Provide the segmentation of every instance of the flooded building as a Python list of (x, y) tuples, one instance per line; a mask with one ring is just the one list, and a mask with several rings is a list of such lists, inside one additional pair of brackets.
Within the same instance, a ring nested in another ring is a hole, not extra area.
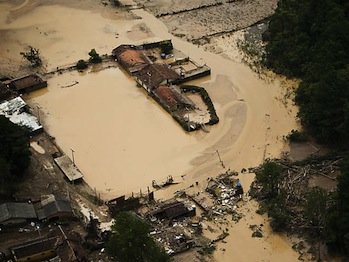
[(141, 51), (141, 50), (136, 49), (136, 46), (130, 45), (120, 45), (120, 46), (116, 48), (112, 51), (112, 55), (116, 58), (117, 61), (128, 73), (133, 74), (138, 71), (142, 69), (150, 63), (150, 62), (146, 57)]
[(168, 203), (163, 205), (156, 210), (150, 213), (150, 215), (155, 217), (159, 219), (173, 219), (183, 217), (188, 217), (195, 216), (196, 211), (195, 206), (191, 205), (186, 205), (185, 203), (176, 201), (172, 203)]
[(36, 90), (42, 88), (47, 87), (47, 81), (43, 80), (43, 78), (38, 74), (32, 74), (26, 76), (10, 80), (8, 86), (13, 90), (21, 94), (28, 93)]
[(187, 109), (190, 110), (195, 108), (195, 105), (193, 101), (192, 101), (187, 97), (182, 95), (180, 90), (178, 86), (173, 85), (169, 86), (163, 85), (158, 86), (153, 92), (154, 96), (156, 96), (160, 101), (166, 108), (164, 108), (170, 111), (174, 111), (183, 109)]
[(180, 78), (180, 76), (166, 64), (154, 64), (156, 63), (147, 65), (142, 69), (138, 71), (134, 74), (135, 77), (137, 82), (149, 92), (149, 91), (154, 89), (161, 85), (169, 84), (176, 80)]
[[(201, 66), (197, 64), (178, 50), (173, 49), (171, 40), (166, 40), (162, 41), (150, 43), (137, 46), (133, 45), (120, 45), (112, 51), (112, 54), (121, 67), (133, 76), (138, 85), (144, 88), (148, 94), (154, 98), (182, 127), (185, 131), (193, 131), (198, 129), (202, 129), (208, 132), (204, 124), (212, 125), (218, 123), (218, 119), (213, 104), (206, 91), (202, 92), (197, 90), (192, 90), (191, 97), (187, 95), (185, 90), (176, 84), (178, 84), (204, 76), (209, 75), (211, 72), (209, 67), (205, 65)], [(195, 95), (199, 97), (194, 97), (196, 102), (191, 99)], [(204, 97), (201, 100), (199, 96)], [(176, 55), (180, 56), (177, 59)]]

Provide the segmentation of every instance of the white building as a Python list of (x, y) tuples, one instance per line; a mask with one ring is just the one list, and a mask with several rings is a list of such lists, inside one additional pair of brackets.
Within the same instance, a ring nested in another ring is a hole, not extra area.
[(18, 125), (26, 127), (33, 133), (41, 131), (43, 128), (36, 117), (26, 112), (27, 110), (27, 105), (24, 100), (20, 97), (16, 97), (16, 98), (6, 101), (2, 102), (0, 105), (0, 115), (4, 115), (7, 118), (13, 123)]

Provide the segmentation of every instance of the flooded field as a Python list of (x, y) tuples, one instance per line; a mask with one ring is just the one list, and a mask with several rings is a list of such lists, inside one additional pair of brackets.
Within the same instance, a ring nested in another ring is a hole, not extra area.
[[(35, 92), (25, 99), (34, 107), (38, 108), (46, 131), (56, 138), (57, 144), (70, 156), (72, 148), (75, 152), (75, 160), (90, 186), (97, 189), (103, 196), (112, 197), (133, 191), (145, 190), (153, 179), (164, 180), (169, 174), (182, 183), (165, 191), (156, 192), (156, 197), (165, 197), (180, 189), (224, 171), (217, 157), (216, 150), (219, 151), (226, 168), (238, 171), (261, 163), (265, 158), (279, 156), (285, 146), (283, 136), (296, 127), (296, 108), (282, 104), (283, 94), (279, 78), (269, 82), (262, 80), (245, 65), (208, 52), (171, 35), (163, 23), (142, 9), (129, 12), (91, 1), (80, 5), (65, 1), (36, 1), (0, 1), (0, 64), (0, 74), (17, 75), (28, 67), (18, 54), (28, 45), (39, 48), (45, 63), (45, 70), (49, 71), (59, 66), (75, 63), (78, 59), (86, 58), (90, 49), (95, 48), (101, 54), (110, 53), (113, 48), (124, 43), (136, 44), (171, 38), (174, 46), (201, 64), (206, 64), (212, 68), (212, 75), (189, 83), (205, 87), (214, 104), (221, 122), (216, 126), (210, 127), (208, 134), (202, 131), (188, 134), (158, 105), (146, 96), (125, 73), (117, 68), (111, 68), (100, 71), (83, 73), (73, 72), (56, 75), (48, 79), (48, 89)], [(266, 231), (264, 239), (252, 239), (248, 223), (267, 223), (265, 219), (255, 214), (256, 205), (249, 204), (246, 217), (237, 224), (233, 225), (226, 245), (220, 244), (215, 255), (216, 261), (280, 261), (296, 261), (297, 255), (285, 239)], [(248, 188), (254, 177), (250, 174), (241, 176), (242, 185)], [(181, 175), (186, 175), (182, 182)]]
[[(119, 195), (125, 193), (144, 191), (153, 179), (161, 180), (170, 175), (182, 175), (190, 168), (189, 162), (204, 148), (195, 137), (182, 131), (181, 127), (155, 102), (145, 94), (143, 89), (137, 87), (134, 81), (130, 79), (119, 68), (110, 68), (97, 73), (80, 74), (76, 72), (62, 75), (49, 79), (48, 84), (48, 92), (44, 94), (40, 91), (32, 93), (29, 99), (34, 108), (37, 104), (44, 113), (44, 123), (52, 136), (56, 137), (56, 142), (69, 156), (71, 149), (75, 151), (74, 155), (76, 163), (85, 176), (87, 182), (101, 192), (107, 192), (111, 195)], [(69, 87), (64, 87), (76, 82), (79, 84)]]

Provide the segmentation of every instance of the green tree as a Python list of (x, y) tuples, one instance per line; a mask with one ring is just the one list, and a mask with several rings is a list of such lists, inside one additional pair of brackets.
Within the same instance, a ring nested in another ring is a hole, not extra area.
[(169, 257), (155, 242), (149, 235), (150, 230), (150, 226), (135, 215), (127, 212), (120, 212), (116, 217), (112, 227), (112, 235), (109, 240), (106, 247), (109, 255), (116, 259), (116, 261), (125, 262), (164, 262), (169, 261)]
[(261, 168), (257, 173), (256, 171), (256, 178), (257, 182), (261, 184), (263, 186), (263, 190), (267, 195), (267, 196), (271, 198), (277, 196), (278, 194), (278, 185), (282, 177), (282, 168), (277, 163), (273, 162), (270, 160), (266, 160), (263, 164)]
[(313, 187), (306, 195), (306, 200), (304, 210), (304, 214), (309, 224), (316, 229), (316, 234), (320, 237), (326, 224), (327, 202), (327, 193), (324, 189), (317, 187)]
[(1, 183), (0, 188), (0, 194), (4, 195), (8, 195), (12, 193), (14, 189), (15, 183), (22, 177), (23, 173), (28, 166), (30, 162), (29, 139), (29, 135), (28, 131), (16, 125), (11, 122), (4, 116), (0, 116), (0, 179)]
[(76, 68), (79, 70), (83, 70), (87, 68), (88, 66), (88, 65), (85, 61), (81, 59), (81, 60), (78, 61), (76, 65)]
[(92, 63), (98, 63), (102, 62), (102, 58), (100, 56), (96, 51), (95, 49), (91, 49), (90, 53), (89, 51), (89, 57), (90, 55), (89, 61)]
[(287, 228), (288, 223), (291, 216), (289, 211), (287, 208), (286, 203), (286, 199), (285, 194), (281, 192), (281, 193), (274, 198), (269, 200), (265, 204), (267, 208), (268, 212), (268, 216), (271, 218), (270, 225), (273, 230), (277, 232), (280, 232)]
[(38, 67), (42, 65), (42, 61), (40, 57), (40, 54), (39, 49), (37, 49), (31, 46), (28, 46), (29, 50), (25, 52), (20, 52), (21, 55), (31, 63), (32, 67)]
[(349, 5), (347, 1), (337, 0), (305, 0), (301, 1), (293, 0), (280, 0), (275, 13), (270, 20), (267, 38), (266, 56), (264, 60), (269, 67), (278, 73), (293, 77), (299, 77), (302, 81), (296, 93), (296, 102), (299, 106), (299, 116), (303, 124), (319, 141), (343, 146), (348, 145), (349, 137), (349, 54), (348, 50), (349, 42)]
[(339, 178), (338, 177), (337, 194), (334, 203), (332, 207), (328, 212), (329, 216), (326, 233), (326, 238), (328, 245), (332, 250), (343, 253), (349, 254), (349, 195), (349, 158), (347, 158), (343, 165), (341, 169), (341, 174)]
[(162, 41), (160, 44), (161, 53), (168, 54), (170, 54), (172, 52), (173, 48), (172, 42), (169, 40), (165, 40), (167, 41)]

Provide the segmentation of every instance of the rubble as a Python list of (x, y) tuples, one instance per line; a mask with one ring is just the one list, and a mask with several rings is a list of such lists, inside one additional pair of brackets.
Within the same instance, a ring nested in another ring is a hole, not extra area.
[(236, 215), (237, 203), (239, 201), (242, 199), (243, 189), (239, 180), (232, 177), (236, 173), (228, 171), (214, 179), (213, 178), (209, 179), (206, 189), (207, 192), (212, 196), (214, 200), (214, 204), (210, 211), (212, 215), (216, 215), (220, 216), (228, 214), (233, 214), (237, 221), (239, 216)]

